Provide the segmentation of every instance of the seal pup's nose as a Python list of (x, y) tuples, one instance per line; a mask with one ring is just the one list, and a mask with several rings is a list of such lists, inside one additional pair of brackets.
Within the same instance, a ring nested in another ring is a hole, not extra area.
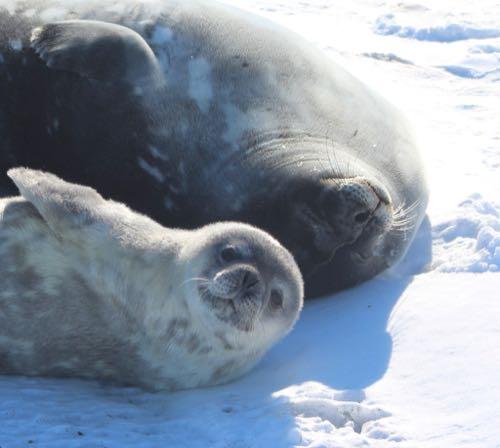
[(245, 292), (257, 286), (260, 281), (259, 277), (255, 271), (248, 269), (242, 273), (242, 291)]
[(218, 272), (214, 277), (209, 288), (212, 293), (222, 298), (231, 299), (235, 299), (246, 294), (257, 290), (261, 284), (261, 279), (259, 274), (256, 269), (248, 265), (237, 265), (229, 267)]

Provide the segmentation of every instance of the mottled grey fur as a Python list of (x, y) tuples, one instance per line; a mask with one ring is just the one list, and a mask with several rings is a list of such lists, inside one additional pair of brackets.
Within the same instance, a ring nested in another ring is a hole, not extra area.
[[(300, 273), (291, 255), (269, 235), (248, 225), (233, 223), (218, 223), (192, 231), (168, 229), (118, 203), (104, 200), (94, 189), (65, 182), (51, 174), (17, 167), (8, 172), (23, 196), (0, 200), (0, 373), (9, 374), (95, 378), (155, 389), (177, 389), (216, 384), (230, 380), (250, 369), (271, 345), (290, 330), (297, 318), (302, 305), (303, 287)], [(227, 270), (233, 273), (255, 271), (259, 287), (240, 280), (232, 295), (221, 297), (214, 295), (208, 301), (201, 295), (204, 287), (217, 291), (217, 280)], [(219, 258), (221, 247), (237, 248), (237, 259), (224, 261)], [(250, 295), (257, 308), (249, 317), (245, 308), (237, 302)], [(277, 309), (268, 297), (277, 291), (283, 296), (283, 303)], [(226, 306), (232, 319), (222, 319), (219, 315)]]

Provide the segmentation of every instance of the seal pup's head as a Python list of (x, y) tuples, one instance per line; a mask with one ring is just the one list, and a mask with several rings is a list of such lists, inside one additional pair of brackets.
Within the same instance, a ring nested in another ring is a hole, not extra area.
[(196, 231), (182, 250), (180, 256), (185, 262), (184, 284), (189, 307), (211, 326), (216, 319), (218, 326), (230, 337), (245, 339), (257, 345), (258, 341), (265, 340), (271, 344), (290, 330), (298, 317), (303, 303), (303, 286), (301, 274), (292, 256), (284, 247), (268, 234), (252, 226), (238, 223), (219, 223), (206, 226)]
[[(135, 356), (113, 359), (111, 368), (102, 373), (97, 366), (90, 375), (112, 377), (123, 380), (122, 366), (127, 366), (127, 381), (156, 389), (178, 389), (217, 384), (231, 380), (249, 370), (272, 344), (289, 332), (299, 315), (303, 302), (303, 281), (299, 270), (291, 254), (267, 233), (249, 225), (229, 222), (208, 225), (196, 230), (169, 229), (119, 203), (104, 199), (92, 188), (66, 182), (54, 175), (24, 168), (15, 168), (8, 172), (26, 201), (36, 209), (37, 230), (47, 260), (57, 257), (58, 263), (47, 262), (40, 274), (65, 287), (75, 279), (86, 287), (64, 302), (53, 296), (46, 304), (64, 321), (66, 308), (77, 307), (80, 311), (74, 329), (83, 322), (85, 327), (99, 333), (98, 325), (111, 333), (111, 337)], [(107, 310), (98, 320), (94, 317), (98, 309)], [(97, 337), (91, 349), (99, 353), (99, 342)], [(70, 371), (67, 375), (81, 376), (81, 372)], [(56, 294), (69, 288), (55, 288)], [(65, 303), (64, 308), (58, 307), (57, 303)]]

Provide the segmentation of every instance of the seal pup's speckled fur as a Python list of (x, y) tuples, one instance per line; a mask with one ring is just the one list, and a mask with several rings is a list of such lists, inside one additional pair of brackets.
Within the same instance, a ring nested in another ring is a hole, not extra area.
[(217, 223), (191, 231), (168, 229), (116, 202), (104, 200), (96, 191), (88, 187), (68, 183), (51, 174), (17, 167), (7, 172), (23, 196), (0, 200), (0, 373), (8, 374), (94, 378), (150, 388), (171, 390), (219, 384), (234, 379), (249, 370), (268, 348), (291, 329), (302, 307), (303, 285), (299, 270), (291, 254), (268, 234), (248, 225), (236, 223)]

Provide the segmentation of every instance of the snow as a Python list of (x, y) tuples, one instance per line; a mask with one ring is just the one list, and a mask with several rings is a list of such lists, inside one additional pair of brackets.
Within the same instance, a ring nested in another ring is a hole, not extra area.
[(430, 26), (423, 24), (423, 27), (403, 26), (397, 23), (398, 21), (394, 14), (387, 14), (376, 19), (375, 29), (378, 34), (387, 35), (396, 35), (400, 37), (413, 38), (418, 40), (444, 42), (452, 42), (461, 40), (476, 39), (484, 39), (500, 37), (500, 29), (492, 29), (477, 27), (472, 27), (462, 23), (448, 23), (444, 25)]
[(90, 382), (15, 378), (0, 378), (0, 447), (9, 448), (26, 446), (47, 447), (252, 447), (500, 448), (500, 213), (500, 100), (500, 6), (498, 1), (433, 0), (360, 0), (349, 2), (330, 2), (326, 0), (227, 0), (233, 4), (268, 17), (300, 33), (404, 110), (416, 127), (427, 165), (431, 192), (429, 216), (405, 260), (393, 270), (357, 288), (307, 304), (296, 329), (245, 378), (222, 387), (166, 394), (111, 387)]

